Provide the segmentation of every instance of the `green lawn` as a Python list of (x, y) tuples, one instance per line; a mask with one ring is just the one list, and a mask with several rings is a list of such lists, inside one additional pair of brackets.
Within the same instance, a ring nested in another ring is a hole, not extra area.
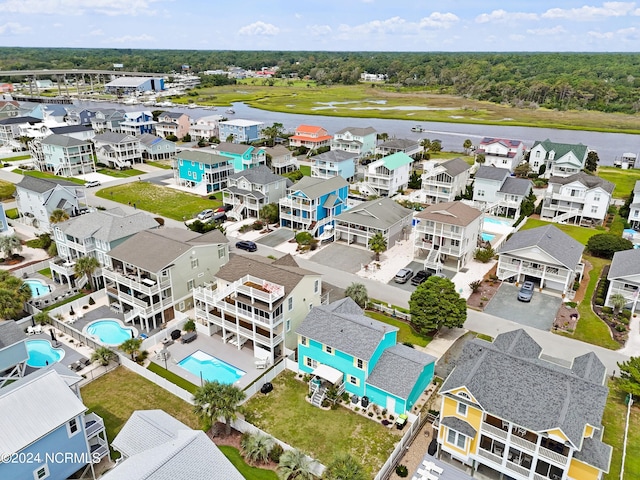
[(40, 270), (37, 272), (49, 278), (52, 278), (51, 270), (48, 266), (47, 268)]
[(300, 170), (304, 176), (311, 176), (311, 166), (307, 165), (301, 165), (300, 168)]
[(171, 169), (172, 167), (170, 163), (165, 163), (153, 161), (146, 161), (146, 164), (153, 166), (157, 168), (164, 169)]
[(127, 178), (131, 177), (138, 176), (145, 174), (146, 172), (140, 170), (134, 169), (130, 169), (120, 170), (105, 168), (97, 169), (97, 173), (99, 173), (113, 177), (118, 178)]
[(16, 207), (11, 209), (9, 209), (5, 210), (5, 215), (10, 219), (16, 219), (19, 217), (19, 213)]
[(170, 382), (176, 385), (193, 394), (197, 390), (198, 386), (197, 386), (176, 374), (172, 372), (167, 370), (161, 366), (153, 362), (151, 362), (147, 368), (149, 370), (155, 373), (164, 378)]
[(449, 160), (455, 158), (461, 158), (470, 165), (472, 165), (476, 162), (474, 156), (470, 155), (464, 155), (460, 153), (452, 152), (440, 152), (436, 153), (430, 153), (430, 160)]
[(101, 416), (104, 420), (108, 438), (111, 442), (134, 411), (142, 409), (161, 409), (193, 429), (198, 429), (202, 426), (200, 420), (194, 412), (192, 406), (146, 379), (123, 367), (119, 367), (113, 371), (93, 381), (82, 388), (81, 393), (84, 404), (89, 410)]
[(405, 343), (405, 342), (424, 347), (433, 339), (428, 336), (424, 336), (418, 333), (407, 323), (393, 318), (378, 312), (367, 311), (366, 315), (377, 320), (398, 328), (397, 339), (399, 343)]
[(220, 446), (219, 448), (221, 451), (231, 462), (242, 475), (245, 479), (252, 480), (278, 480), (278, 476), (274, 471), (250, 466), (246, 463), (237, 448), (229, 446)]
[(17, 168), (11, 171), (18, 174), (26, 175), (38, 178), (53, 179), (64, 180), (81, 185), (85, 184), (84, 180), (71, 177), (67, 177), (57, 176), (46, 172), (42, 172), (33, 170), (25, 170)]
[(31, 158), (31, 155), (27, 154), (23, 155), (19, 155), (12, 157), (4, 158), (0, 159), (0, 162), (10, 162), (23, 160), (27, 160)]
[(613, 167), (599, 167), (597, 171), (597, 175), (602, 178), (615, 184), (615, 189), (613, 193), (613, 198), (626, 198), (632, 193), (636, 181), (640, 179), (640, 170), (635, 169), (631, 170), (624, 170)]
[(14, 184), (10, 182), (0, 180), (0, 200), (11, 199), (13, 196), (16, 190), (15, 184)]
[(548, 222), (533, 218), (529, 218), (520, 230), (525, 230), (547, 225), (553, 225), (562, 231), (566, 233), (581, 243), (585, 245), (591, 236), (601, 233), (605, 231), (572, 225), (566, 225)]
[[(617, 380), (611, 380), (609, 384), (609, 394), (603, 416), (604, 435), (603, 441), (613, 447), (612, 459), (609, 474), (604, 476), (605, 480), (618, 480), (620, 476), (624, 435), (627, 407), (624, 402), (626, 394), (619, 389)], [(630, 423), (628, 434), (627, 449), (625, 465), (625, 479), (635, 479), (640, 478), (640, 408), (636, 405), (631, 408)]]
[(244, 406), (248, 420), (275, 437), (305, 452), (325, 465), (331, 462), (334, 456), (339, 453), (349, 453), (363, 465), (371, 476), (384, 464), (399, 438), (394, 432), (374, 421), (341, 407), (335, 410), (325, 410), (314, 407), (305, 400), (308, 390), (307, 384), (297, 380), (292, 372), (286, 371), (273, 380), (274, 390), (268, 395), (257, 395), (250, 399)]
[(221, 206), (221, 202), (217, 200), (211, 200), (206, 197), (202, 197), (146, 182), (134, 182), (126, 184), (102, 189), (95, 194), (99, 197), (116, 201), (123, 204), (135, 204), (138, 209), (145, 210), (154, 214), (180, 221), (191, 219), (202, 210)]

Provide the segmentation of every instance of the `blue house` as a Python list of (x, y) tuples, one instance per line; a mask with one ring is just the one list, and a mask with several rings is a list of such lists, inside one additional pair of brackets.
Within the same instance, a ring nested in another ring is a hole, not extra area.
[(217, 191), (227, 186), (227, 179), (234, 171), (231, 159), (227, 157), (211, 151), (199, 150), (184, 150), (176, 154), (175, 162), (178, 184), (191, 188), (197, 193), (202, 195)]
[(287, 197), (279, 200), (281, 226), (291, 228), (295, 230), (304, 230), (321, 239), (333, 237), (334, 218), (347, 208), (348, 184), (346, 180), (339, 175), (328, 179), (312, 177), (305, 177), (288, 189)]
[(226, 142), (222, 142), (216, 146), (216, 153), (231, 158), (233, 161), (234, 172), (239, 172), (260, 166), (261, 165), (266, 165), (266, 152), (264, 148), (260, 147), (255, 147), (250, 145)]
[(249, 143), (260, 139), (262, 135), (262, 128), (264, 123), (255, 121), (240, 119), (233, 119), (235, 120), (220, 121), (218, 125), (219, 131), (219, 138), (223, 141), (228, 141), (231, 143)]
[(28, 353), (24, 341), (26, 338), (24, 331), (12, 320), (0, 320), (0, 389), (6, 384), (24, 376), (26, 369), (26, 362), (28, 358)]
[(0, 452), (29, 460), (0, 463), (0, 479), (65, 479), (81, 469), (89, 468), (110, 453), (102, 418), (92, 413), (85, 415), (87, 409), (80, 400), (77, 385), (83, 378), (70, 371), (64, 366), (57, 364), (30, 374), (0, 390), (0, 424)]
[(311, 167), (311, 177), (330, 178), (338, 175), (349, 181), (355, 179), (357, 154), (340, 150), (331, 150), (329, 151), (312, 157), (314, 163)]
[(397, 343), (397, 328), (365, 316), (363, 310), (349, 297), (327, 305), (313, 308), (296, 331), (298, 335), (298, 366), (301, 371), (311, 375), (310, 387), (312, 404), (320, 406), (330, 388), (336, 388), (339, 394), (345, 391), (358, 397), (366, 397), (362, 404), (365, 408), (372, 403), (397, 414), (409, 412), (433, 378), (436, 357)]
[(120, 124), (120, 129), (122, 133), (124, 133), (135, 136), (139, 136), (148, 133), (153, 133), (157, 122), (153, 120), (153, 114), (149, 111), (138, 111), (134, 112), (126, 112), (124, 115), (124, 120)]

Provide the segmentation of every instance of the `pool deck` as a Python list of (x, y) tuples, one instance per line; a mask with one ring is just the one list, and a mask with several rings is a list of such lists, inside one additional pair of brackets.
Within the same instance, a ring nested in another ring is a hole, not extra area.
[[(256, 369), (255, 360), (252, 348), (246, 345), (239, 351), (236, 346), (224, 343), (219, 335), (209, 336), (200, 332), (196, 339), (190, 343), (184, 345), (178, 340), (168, 347), (170, 355), (166, 362), (166, 366), (168, 370), (186, 379), (196, 385), (200, 385), (200, 378), (176, 364), (196, 351), (200, 350), (246, 372), (246, 374), (234, 384), (243, 389), (264, 373), (266, 369)], [(164, 368), (165, 361), (157, 357), (157, 354), (164, 346), (160, 343), (149, 349), (149, 359), (153, 362)]]
[[(70, 338), (51, 326), (46, 326), (40, 334), (29, 335), (26, 340), (46, 340), (52, 343), (53, 347), (63, 349), (65, 354), (59, 363), (68, 366), (81, 359), (89, 359), (94, 351), (81, 343), (79, 345), (75, 339), (71, 344)], [(81, 375), (86, 373), (98, 365), (91, 364), (75, 372)], [(40, 369), (26, 365), (26, 374)], [(52, 342), (51, 335), (49, 330), (54, 329), (57, 342)]]

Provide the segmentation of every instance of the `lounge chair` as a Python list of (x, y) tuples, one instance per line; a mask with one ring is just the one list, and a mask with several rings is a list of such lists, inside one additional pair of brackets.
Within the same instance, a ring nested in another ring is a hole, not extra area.
[(42, 325), (39, 325), (39, 324), (34, 327), (33, 326), (34, 333), (38, 334), (42, 333)]
[(267, 358), (263, 359), (260, 359), (255, 361), (254, 363), (257, 369), (266, 369), (269, 364), (269, 359)]
[(35, 333), (34, 327), (32, 326), (28, 326), (27, 329), (27, 335), (34, 335)]

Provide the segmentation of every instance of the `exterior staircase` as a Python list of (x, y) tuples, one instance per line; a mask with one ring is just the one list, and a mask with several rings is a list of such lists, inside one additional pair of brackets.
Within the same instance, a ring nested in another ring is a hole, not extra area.
[(244, 204), (240, 203), (234, 205), (232, 209), (227, 214), (228, 217), (236, 219), (237, 221), (241, 221), (243, 219), (242, 214), (242, 213), (244, 209)]
[(440, 251), (434, 248), (430, 250), (424, 262), (425, 269), (435, 270), (437, 272), (441, 271)]
[(357, 185), (360, 192), (366, 195), (371, 196), (375, 195), (375, 196), (379, 195), (379, 191), (368, 182), (364, 181)]
[(576, 209), (575, 209), (553, 217), (553, 222), (557, 223), (561, 223), (566, 221), (573, 217), (578, 216), (580, 215), (580, 211)]
[(84, 275), (79, 278), (77, 278), (75, 282), (75, 286), (79, 289), (83, 288), (88, 282), (88, 279), (86, 275)]
[(321, 407), (323, 401), (326, 395), (326, 389), (322, 387), (317, 387), (319, 388), (316, 388), (312, 395), (311, 400), (311, 404), (317, 407)]

